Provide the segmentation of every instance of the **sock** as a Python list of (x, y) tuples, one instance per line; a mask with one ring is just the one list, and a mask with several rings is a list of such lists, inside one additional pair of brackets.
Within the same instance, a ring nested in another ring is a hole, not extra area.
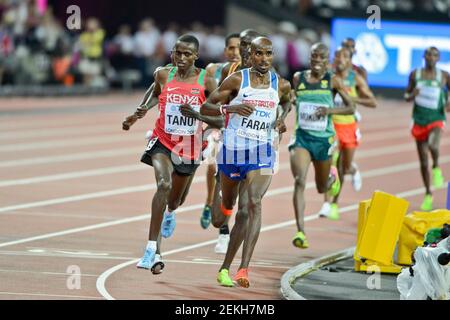
[(157, 241), (151, 241), (149, 240), (147, 244), (147, 245), (146, 249), (149, 250), (151, 250), (156, 251), (157, 247)]
[(226, 209), (223, 204), (222, 202), (221, 206), (221, 210), (223, 214), (223, 215), (227, 216), (231, 216), (233, 212), (233, 210), (231, 209)]
[(230, 231), (229, 233), (229, 228), (227, 223), (226, 225), (224, 225), (221, 227), (220, 228), (219, 234), (222, 235), (229, 235)]
[(165, 215), (170, 215), (174, 213), (176, 211), (169, 211), (168, 207), (165, 211)]

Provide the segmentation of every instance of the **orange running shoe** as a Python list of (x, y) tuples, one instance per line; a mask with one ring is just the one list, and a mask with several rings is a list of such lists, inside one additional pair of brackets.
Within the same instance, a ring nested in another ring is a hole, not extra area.
[(234, 276), (234, 281), (236, 281), (241, 287), (248, 288), (250, 285), (248, 275), (248, 268), (241, 268), (243, 269), (239, 269), (235, 277)]

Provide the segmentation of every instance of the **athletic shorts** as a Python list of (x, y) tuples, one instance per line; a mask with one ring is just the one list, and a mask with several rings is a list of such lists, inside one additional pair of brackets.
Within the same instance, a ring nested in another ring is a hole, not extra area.
[(148, 141), (147, 148), (141, 158), (141, 162), (153, 166), (152, 161), (152, 156), (159, 153), (167, 155), (170, 160), (171, 160), (175, 173), (181, 176), (190, 176), (194, 174), (200, 164), (198, 161), (193, 160), (183, 159), (173, 153), (165, 146), (158, 140), (158, 137), (154, 137)]
[(313, 161), (327, 161), (331, 156), (335, 149), (337, 144), (334, 137), (325, 138), (313, 136), (302, 130), (296, 130), (295, 134), (292, 137), (288, 147), (290, 151), (296, 148), (302, 148), (307, 150), (310, 154)]
[(441, 121), (436, 121), (424, 126), (421, 126), (417, 124), (413, 124), (413, 126), (411, 132), (416, 141), (422, 142), (428, 140), (428, 137), (433, 128), (439, 128), (443, 129), (445, 125), (445, 122), (440, 120)]
[(248, 173), (252, 171), (264, 169), (264, 174), (273, 174), (276, 160), (276, 152), (270, 144), (260, 146), (252, 150), (232, 150), (226, 149), (225, 145), (223, 145), (217, 157), (218, 171), (223, 173), (232, 180), (239, 181), (246, 179)]
[(339, 150), (348, 149), (354, 149), (359, 145), (359, 141), (361, 137), (358, 126), (356, 122), (349, 124), (333, 124), (336, 132), (336, 136), (339, 142)]

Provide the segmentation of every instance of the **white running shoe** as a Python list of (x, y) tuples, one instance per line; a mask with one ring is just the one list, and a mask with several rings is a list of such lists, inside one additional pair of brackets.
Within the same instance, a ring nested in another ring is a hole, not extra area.
[(153, 133), (153, 130), (151, 129), (147, 131), (145, 138), (147, 141), (150, 139)]
[(230, 240), (230, 236), (228, 233), (227, 235), (223, 234), (219, 234), (218, 240), (216, 245), (215, 248), (215, 253), (220, 254), (226, 254), (228, 247), (228, 245)]
[(319, 217), (328, 217), (331, 211), (331, 207), (330, 203), (326, 202), (324, 202), (324, 203), (318, 214), (319, 214)]
[(153, 264), (151, 268), (152, 273), (156, 275), (162, 273), (165, 266), (163, 262), (162, 258), (160, 254), (155, 254), (155, 258)]
[(352, 175), (352, 184), (355, 191), (358, 192), (361, 190), (362, 186), (362, 178), (359, 170), (356, 164), (354, 163), (352, 163), (353, 168), (355, 168), (355, 174)]

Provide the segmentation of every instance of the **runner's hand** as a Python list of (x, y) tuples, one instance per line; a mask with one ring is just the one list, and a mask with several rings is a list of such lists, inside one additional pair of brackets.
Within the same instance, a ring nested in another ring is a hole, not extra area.
[(139, 106), (136, 111), (135, 113), (135, 117), (136, 115), (138, 119), (139, 119), (143, 118), (146, 114), (148, 110), (148, 109), (142, 106)]
[(180, 106), (180, 111), (183, 116), (198, 119), (199, 115), (199, 113), (192, 108), (189, 104), (184, 104)]
[(281, 134), (287, 131), (287, 128), (284, 122), (284, 120), (280, 119), (279, 118), (276, 122), (275, 128), (277, 129), (280, 134)]
[(324, 116), (328, 115), (328, 108), (324, 107), (319, 107), (316, 112), (316, 115), (319, 116)]
[(240, 104), (236, 105), (232, 105), (227, 107), (227, 113), (236, 113), (242, 116), (247, 117), (251, 115), (255, 110), (255, 107), (249, 105), (243, 104)]
[(138, 120), (138, 116), (137, 118), (136, 114), (134, 114), (127, 117), (126, 118), (122, 123), (122, 128), (123, 130), (128, 131), (133, 124)]

